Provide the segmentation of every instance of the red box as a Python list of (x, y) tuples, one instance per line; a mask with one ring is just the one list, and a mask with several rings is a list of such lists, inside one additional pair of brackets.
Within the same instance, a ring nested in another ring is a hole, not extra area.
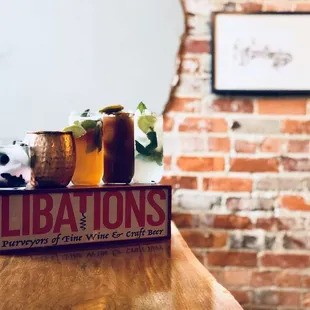
[(53, 189), (0, 190), (0, 251), (27, 249), (42, 247), (63, 246), (75, 244), (96, 243), (125, 242), (149, 239), (169, 239), (171, 234), (171, 187), (162, 185), (132, 185), (116, 186), (83, 187), (73, 187)]

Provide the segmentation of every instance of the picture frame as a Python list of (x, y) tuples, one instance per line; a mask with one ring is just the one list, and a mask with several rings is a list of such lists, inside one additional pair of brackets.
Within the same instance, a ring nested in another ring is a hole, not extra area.
[(211, 43), (212, 55), (212, 72), (211, 76), (212, 92), (216, 94), (242, 96), (246, 95), (267, 96), (301, 96), (310, 95), (310, 40), (307, 35), (307, 29), (310, 29), (310, 12), (252, 12), (248, 13), (234, 12), (213, 12), (212, 17), (212, 39)]

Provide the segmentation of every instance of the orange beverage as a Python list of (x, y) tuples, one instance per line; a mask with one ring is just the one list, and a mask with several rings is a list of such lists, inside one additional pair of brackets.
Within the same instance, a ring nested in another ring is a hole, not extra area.
[(101, 181), (103, 174), (103, 159), (102, 136), (102, 124), (101, 115), (99, 114), (90, 113), (88, 109), (82, 113), (71, 113), (69, 120), (71, 127), (75, 137), (76, 157), (76, 165), (72, 181), (73, 185), (98, 185)]

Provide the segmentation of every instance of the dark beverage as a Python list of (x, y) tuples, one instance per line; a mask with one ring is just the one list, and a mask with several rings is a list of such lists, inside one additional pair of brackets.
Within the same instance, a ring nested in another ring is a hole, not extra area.
[(103, 116), (103, 138), (104, 160), (104, 168), (103, 183), (130, 183), (134, 174), (134, 127), (133, 114), (121, 112), (113, 113)]

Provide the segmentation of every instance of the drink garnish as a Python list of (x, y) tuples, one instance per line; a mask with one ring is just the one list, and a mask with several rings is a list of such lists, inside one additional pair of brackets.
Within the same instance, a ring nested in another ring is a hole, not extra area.
[(144, 111), (148, 109), (147, 108), (145, 104), (141, 101), (138, 105), (137, 107), (137, 111), (138, 109), (142, 115)]
[(154, 130), (154, 126), (156, 122), (156, 117), (153, 115), (140, 115), (137, 122), (138, 123), (138, 127), (146, 134), (149, 132)]
[(79, 138), (86, 134), (86, 130), (80, 125), (75, 124), (70, 126), (69, 126), (63, 129), (64, 132), (70, 132), (70, 131), (72, 132), (74, 137), (77, 138)]
[(99, 114), (100, 113), (110, 114), (117, 113), (123, 110), (125, 108), (121, 105), (109, 105), (111, 106), (107, 106), (99, 110)]
[(86, 109), (81, 115), (81, 117), (89, 117), (90, 115), (90, 109)]
[(95, 126), (94, 131), (92, 134), (92, 138), (88, 139), (87, 142), (87, 150), (86, 148), (87, 153), (90, 153), (96, 150), (97, 149), (99, 153), (102, 149), (102, 126), (101, 121), (93, 121), (95, 122)]
[(158, 151), (154, 151), (149, 155), (145, 155), (141, 153), (137, 154), (136, 157), (136, 158), (147, 162), (151, 162), (155, 161), (159, 166), (162, 166), (163, 164), (163, 152)]
[(136, 146), (136, 150), (141, 154), (145, 155), (146, 156), (150, 156), (154, 150), (158, 147), (157, 138), (156, 132), (152, 131), (148, 133), (147, 136), (150, 141), (150, 143), (145, 147), (139, 142), (136, 140), (135, 142)]
[(97, 121), (88, 119), (83, 121), (80, 123), (80, 127), (81, 125), (86, 131), (88, 130), (95, 129), (97, 125)]
[(102, 122), (100, 121), (98, 121), (96, 126), (95, 133), (95, 143), (98, 149), (98, 151), (99, 153), (102, 149)]
[(145, 113), (149, 112), (144, 102), (140, 102), (137, 108), (141, 114), (138, 118), (137, 123), (142, 132), (144, 132), (150, 142), (147, 146), (142, 145), (139, 141), (135, 140), (136, 151), (140, 154), (135, 156), (145, 161), (155, 161), (158, 165), (162, 165), (163, 153), (162, 151), (157, 151), (158, 144), (157, 135), (154, 129), (157, 119), (155, 115)]

